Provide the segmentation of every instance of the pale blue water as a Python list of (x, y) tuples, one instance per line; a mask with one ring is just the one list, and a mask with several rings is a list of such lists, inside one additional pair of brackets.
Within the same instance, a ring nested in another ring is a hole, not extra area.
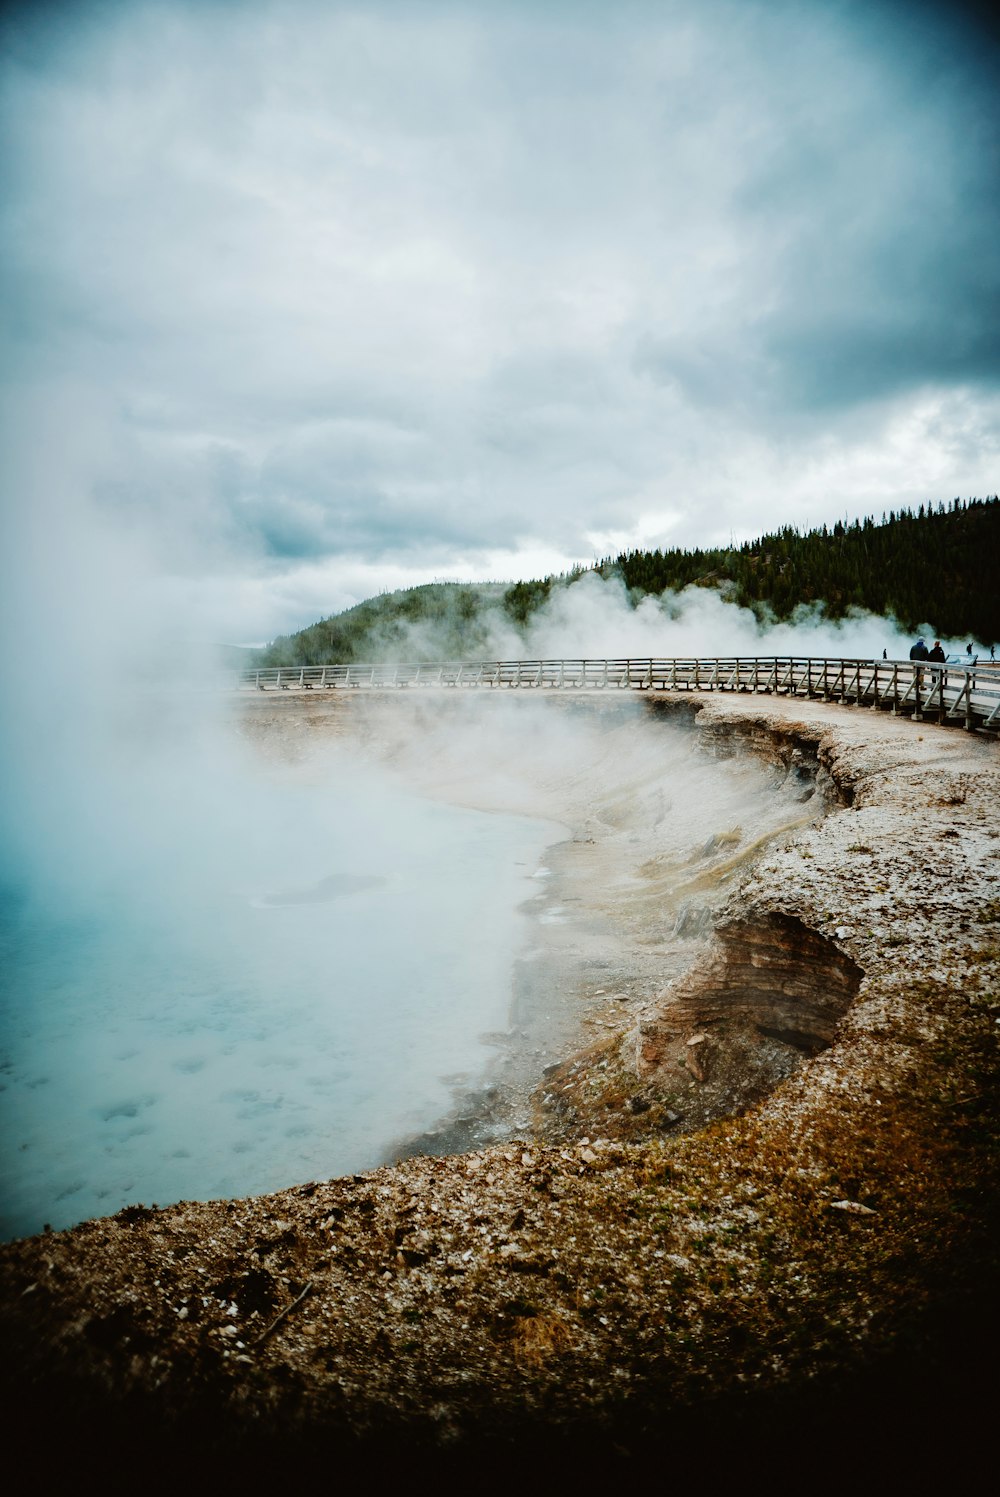
[(454, 1086), (482, 1074), (490, 1056), (481, 1034), (506, 1028), (514, 962), (526, 935), (525, 902), (543, 850), (560, 832), (549, 824), (454, 809), (381, 786), (262, 784), (230, 790), (221, 778), (194, 809), (168, 794), (147, 825), (113, 828), (89, 861), (102, 876), (41, 899), (9, 891), (0, 904), (3, 1075), (0, 1101), (0, 1231), (5, 1238), (58, 1228), (126, 1205), (251, 1194), (370, 1167), (399, 1137), (429, 1127), (450, 1108)]

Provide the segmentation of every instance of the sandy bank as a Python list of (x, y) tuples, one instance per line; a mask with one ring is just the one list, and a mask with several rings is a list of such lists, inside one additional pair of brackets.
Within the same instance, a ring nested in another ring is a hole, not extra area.
[[(1000, 954), (1000, 749), (959, 732), (835, 707), (759, 697), (663, 701), (665, 713), (697, 711), (696, 732), (720, 756), (744, 751), (814, 773), (839, 808), (778, 837), (712, 914), (717, 934), (669, 986), (640, 985), (618, 1016), (612, 1003), (593, 1015), (606, 1029), (535, 1094), (531, 1137), (451, 1157), (418, 1157), (354, 1178), (305, 1185), (261, 1199), (139, 1210), (0, 1249), (7, 1325), (6, 1401), (24, 1419), (58, 1399), (63, 1423), (77, 1441), (116, 1439), (141, 1452), (169, 1438), (232, 1461), (305, 1451), (447, 1462), (470, 1456), (661, 1453), (682, 1464), (714, 1461), (703, 1440), (724, 1430), (743, 1454), (757, 1442), (841, 1438), (847, 1420), (852, 1452), (872, 1458), (888, 1421), (898, 1470), (906, 1464), (908, 1438), (923, 1463), (946, 1449), (927, 1433), (931, 1410), (956, 1471), (985, 1414), (970, 1360), (995, 1333), (998, 969)], [(743, 1063), (764, 1055), (763, 1098), (735, 1097), (742, 1114), (696, 1126), (698, 1095), (731, 1091)]]

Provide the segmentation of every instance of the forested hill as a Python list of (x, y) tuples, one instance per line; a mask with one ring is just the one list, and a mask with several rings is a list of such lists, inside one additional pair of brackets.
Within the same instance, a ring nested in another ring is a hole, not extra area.
[(280, 637), (256, 655), (256, 663), (264, 666), (305, 665), (337, 663), (472, 658), (491, 654), (492, 622), (506, 620), (504, 584), (434, 583), (372, 597), (337, 615), (321, 620), (293, 635)]
[(893, 615), (908, 629), (927, 622), (942, 636), (970, 635), (994, 643), (1000, 634), (1000, 499), (994, 498), (890, 514), (878, 523), (871, 519), (800, 533), (790, 527), (727, 551), (630, 552), (601, 564), (602, 574), (617, 570), (629, 588), (656, 594), (693, 583), (723, 587), (731, 601), (759, 612), (762, 604), (778, 619), (787, 618), (799, 604), (820, 603), (825, 617), (840, 618), (851, 608), (861, 608), (882, 616)]
[(717, 589), (727, 600), (752, 610), (760, 618), (788, 619), (799, 605), (812, 605), (822, 616), (838, 620), (854, 608), (896, 618), (907, 631), (926, 624), (943, 637), (971, 637), (985, 644), (1000, 644), (1000, 499), (996, 496), (896, 513), (804, 532), (789, 527), (734, 548), (627, 552), (568, 574), (512, 584), (433, 584), (379, 596), (272, 643), (257, 656), (261, 665), (289, 665), (398, 659), (403, 648), (411, 659), (471, 658), (488, 653), (497, 625), (520, 634), (555, 589), (570, 587), (589, 572), (622, 578), (632, 601), (693, 586)]

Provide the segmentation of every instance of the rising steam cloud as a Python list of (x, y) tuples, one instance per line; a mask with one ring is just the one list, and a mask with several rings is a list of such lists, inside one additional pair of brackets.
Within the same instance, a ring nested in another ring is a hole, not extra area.
[[(880, 659), (884, 648), (892, 659), (905, 657), (913, 637), (905, 633), (896, 620), (856, 609), (840, 622), (822, 618), (821, 604), (801, 605), (788, 622), (760, 622), (751, 611), (726, 601), (716, 590), (693, 586), (661, 597), (646, 596), (633, 608), (622, 581), (589, 574), (567, 589), (555, 590), (529, 628), (526, 642), (533, 657), (630, 656), (678, 657), (786, 654)], [(966, 639), (944, 641), (947, 650), (965, 650)], [(920, 632), (933, 637), (929, 624)]]
[[(896, 620), (856, 608), (840, 621), (826, 618), (820, 603), (799, 606), (787, 621), (760, 619), (750, 610), (728, 601), (717, 589), (694, 586), (633, 602), (621, 578), (588, 572), (570, 586), (556, 587), (520, 630), (504, 612), (499, 589), (481, 595), (479, 611), (470, 623), (460, 620), (457, 605), (462, 589), (441, 600), (443, 616), (407, 622), (394, 614), (390, 625), (374, 625), (364, 646), (375, 660), (396, 662), (470, 660), (645, 658), (788, 655), (872, 659), (905, 659), (917, 633), (933, 639), (934, 631), (928, 623), (911, 635)], [(946, 653), (964, 655), (968, 638), (942, 640)], [(295, 646), (291, 644), (288, 664), (296, 663)], [(972, 641), (974, 654), (984, 647)]]

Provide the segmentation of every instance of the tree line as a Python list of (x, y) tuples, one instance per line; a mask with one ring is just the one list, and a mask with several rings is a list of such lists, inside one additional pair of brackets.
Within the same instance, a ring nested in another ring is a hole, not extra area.
[(596, 569), (604, 576), (619, 574), (630, 591), (639, 596), (696, 585), (718, 588), (730, 601), (753, 610), (759, 618), (788, 619), (800, 604), (815, 604), (824, 617), (837, 620), (854, 608), (894, 617), (908, 630), (927, 623), (941, 636), (970, 635), (988, 644), (1000, 639), (1000, 499), (995, 496), (890, 512), (877, 523), (872, 517), (801, 532), (790, 525), (740, 546), (723, 549), (632, 551), (601, 562)]
[(940, 637), (973, 638), (986, 645), (1000, 644), (1000, 498), (995, 496), (894, 511), (882, 516), (805, 530), (787, 526), (741, 545), (724, 548), (633, 550), (569, 572), (509, 585), (439, 583), (383, 594), (275, 641), (258, 654), (257, 664), (271, 666), (390, 661), (406, 653), (409, 659), (473, 658), (486, 653), (497, 622), (520, 634), (557, 589), (571, 587), (589, 573), (621, 578), (632, 602), (693, 586), (714, 588), (729, 602), (752, 610), (760, 621), (789, 619), (800, 605), (809, 605), (823, 617), (836, 621), (856, 609), (893, 617), (908, 631), (927, 624)]

